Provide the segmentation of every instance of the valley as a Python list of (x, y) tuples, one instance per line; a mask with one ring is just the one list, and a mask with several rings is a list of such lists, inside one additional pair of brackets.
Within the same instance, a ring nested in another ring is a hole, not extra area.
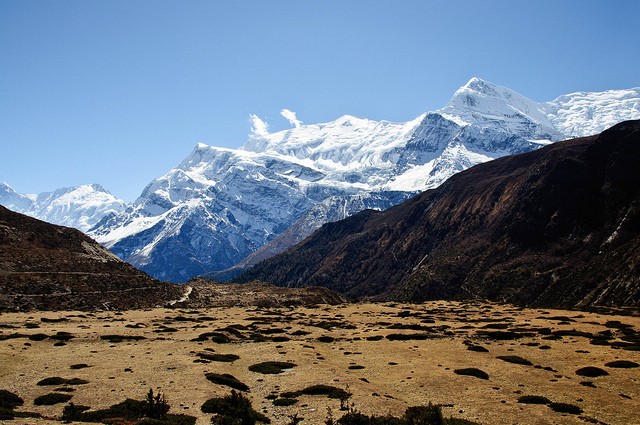
[[(195, 416), (198, 424), (209, 424), (211, 415), (200, 411), (206, 400), (230, 394), (231, 387), (211, 382), (206, 376), (229, 374), (248, 387), (245, 393), (254, 408), (276, 424), (289, 424), (294, 414), (306, 424), (324, 424), (330, 407), (334, 420), (342, 417), (341, 401), (323, 395), (285, 394), (318, 385), (328, 385), (352, 394), (342, 402), (367, 415), (401, 415), (408, 406), (440, 404), (445, 417), (454, 417), (482, 424), (632, 424), (640, 417), (640, 316), (637, 309), (585, 312), (522, 307), (472, 301), (436, 301), (419, 304), (375, 303), (300, 306), (189, 308), (83, 312), (77, 311), (0, 313), (0, 388), (14, 393), (25, 401), (15, 412), (35, 412), (44, 418), (16, 418), (12, 424), (57, 424), (66, 403), (40, 406), (33, 405), (35, 398), (51, 393), (69, 394), (72, 403), (102, 410), (127, 398), (142, 400), (150, 389), (165, 395), (173, 413)], [(290, 367), (268, 374), (250, 370), (262, 362), (288, 362)], [(561, 413), (554, 410), (572, 405), (582, 413)], [(64, 380), (50, 380), (53, 386), (42, 385), (46, 377)], [(544, 397), (547, 404), (530, 404)]]

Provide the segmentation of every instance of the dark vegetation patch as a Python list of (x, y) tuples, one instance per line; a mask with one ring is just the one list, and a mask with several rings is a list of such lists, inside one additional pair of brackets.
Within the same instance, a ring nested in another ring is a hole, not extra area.
[(81, 363), (80, 364), (76, 364), (70, 365), (70, 369), (75, 370), (86, 368), (92, 367), (87, 364)]
[(146, 338), (147, 337), (136, 335), (115, 335), (111, 334), (113, 335), (104, 335), (100, 336), (101, 339), (107, 341), (111, 343), (117, 343), (125, 341), (136, 341), (145, 340)]
[(553, 402), (549, 404), (549, 407), (553, 410), (560, 413), (576, 414), (580, 414), (584, 411), (579, 407), (571, 404), (565, 403), (561, 403)]
[(249, 370), (255, 372), (265, 374), (279, 374), (283, 372), (288, 369), (292, 368), (298, 365), (288, 362), (269, 361), (256, 364), (249, 366)]
[(546, 405), (551, 403), (551, 401), (547, 398), (543, 396), (531, 395), (524, 395), (526, 396), (521, 396), (517, 399), (518, 403), (531, 404), (544, 404)]
[(59, 377), (50, 377), (41, 380), (36, 384), (39, 386), (46, 386), (69, 385), (82, 385), (90, 382), (79, 378), (66, 379)]
[(49, 337), (50, 339), (60, 341), (68, 341), (74, 338), (74, 337), (71, 333), (62, 331), (60, 331), (56, 333), (56, 334)]
[(269, 419), (261, 413), (256, 411), (252, 408), (250, 400), (246, 398), (243, 394), (232, 390), (231, 394), (224, 397), (212, 398), (206, 401), (201, 407), (202, 412), (207, 413), (211, 413), (217, 415), (212, 418), (212, 424), (223, 425), (239, 424), (242, 425), (252, 425), (257, 422), (266, 423), (270, 423)]
[(210, 340), (213, 342), (221, 344), (231, 342), (231, 340), (226, 334), (219, 332), (206, 332), (201, 334), (197, 337), (191, 340), (194, 341), (205, 341)]
[(49, 337), (47, 334), (41, 333), (37, 333), (35, 334), (29, 335), (28, 339), (32, 341), (42, 341), (48, 338)]
[(533, 336), (536, 334), (532, 332), (524, 332), (502, 331), (479, 330), (475, 333), (480, 337), (502, 341), (505, 340), (511, 340), (518, 339), (522, 338), (526, 336)]
[(632, 361), (624, 360), (619, 360), (615, 361), (609, 362), (605, 364), (606, 367), (617, 368), (635, 368), (640, 366), (638, 363)]
[(0, 409), (7, 409), (11, 410), (15, 408), (24, 404), (24, 400), (16, 394), (6, 390), (0, 388)]
[(526, 359), (516, 355), (509, 355), (505, 356), (497, 356), (498, 359), (508, 362), (521, 365), (531, 366), (534, 364), (533, 363)]
[(274, 406), (290, 406), (295, 404), (299, 401), (298, 400), (294, 398), (279, 398), (272, 401), (272, 402)]
[(475, 422), (454, 418), (444, 418), (440, 406), (429, 403), (427, 406), (416, 406), (407, 408), (403, 416), (399, 417), (387, 416), (369, 416), (361, 413), (354, 409), (349, 409), (351, 410), (335, 422), (330, 415), (325, 421), (325, 425), (479, 425)]
[(610, 374), (606, 371), (600, 368), (592, 366), (587, 366), (589, 367), (584, 367), (577, 370), (576, 371), (575, 373), (580, 376), (591, 377), (596, 377), (609, 375)]
[(472, 376), (482, 379), (488, 380), (489, 379), (489, 375), (485, 372), (477, 368), (464, 368), (460, 369), (455, 369), (454, 372), (455, 373), (459, 375)]
[(201, 352), (196, 354), (200, 358), (212, 361), (223, 362), (233, 362), (241, 357), (235, 354), (230, 354), (210, 353)]
[(408, 334), (398, 333), (394, 333), (386, 336), (387, 340), (393, 341), (400, 340), (398, 341), (415, 340), (425, 340), (434, 337), (426, 333), (416, 333)]
[(90, 411), (88, 406), (75, 405), (71, 403), (64, 408), (62, 417), (61, 419), (66, 422), (93, 422), (113, 424), (154, 425), (195, 425), (197, 417), (181, 414), (169, 414), (170, 407), (162, 394), (154, 394), (151, 389), (144, 401), (127, 399), (106, 409), (94, 411)]
[(24, 404), (24, 400), (16, 394), (6, 390), (0, 390), (0, 421), (11, 420), (15, 419), (16, 416), (34, 416), (34, 414), (26, 414), (23, 412), (17, 414), (14, 410), (15, 408)]
[(287, 398), (296, 398), (302, 395), (317, 395), (326, 396), (331, 399), (348, 399), (351, 395), (351, 393), (343, 389), (333, 386), (319, 384), (321, 385), (314, 385), (310, 386), (298, 391), (290, 392), (286, 392), (282, 394), (282, 397)]
[(51, 393), (44, 395), (40, 396), (33, 400), (34, 405), (51, 405), (68, 402), (73, 396), (69, 394), (55, 393)]
[(310, 321), (306, 323), (301, 324), (312, 327), (317, 327), (325, 330), (338, 329), (345, 329), (352, 330), (356, 329), (356, 326), (345, 321), (323, 320), (325, 321)]
[(230, 374), (206, 373), (205, 377), (210, 381), (216, 384), (227, 386), (234, 389), (242, 391), (249, 391), (249, 387)]
[(46, 323), (56, 323), (65, 322), (69, 321), (69, 319), (64, 317), (60, 318), (53, 318), (41, 317), (40, 320), (41, 322)]

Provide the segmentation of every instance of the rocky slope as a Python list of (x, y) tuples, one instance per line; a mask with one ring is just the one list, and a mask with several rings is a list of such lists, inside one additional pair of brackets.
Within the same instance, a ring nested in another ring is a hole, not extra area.
[(341, 218), (358, 211), (357, 206), (383, 210), (423, 190), (435, 187), (454, 174), (475, 165), (501, 156), (529, 151), (580, 132), (598, 132), (622, 119), (640, 118), (639, 89), (616, 92), (573, 94), (545, 103), (534, 102), (511, 90), (474, 78), (456, 92), (449, 103), (441, 110), (424, 114), (406, 123), (395, 123), (344, 116), (328, 123), (305, 125), (274, 133), (265, 132), (265, 125), (257, 117), (251, 136), (243, 149), (233, 150), (200, 145), (178, 166), (149, 184), (140, 197), (125, 212), (107, 217), (88, 233), (122, 258), (157, 278), (181, 282), (210, 271), (222, 270), (239, 263), (239, 269), (255, 263), (255, 258), (243, 259), (274, 241), (260, 251), (259, 258), (265, 258), (283, 250), (307, 236), (325, 222)]
[(159, 282), (121, 260), (78, 230), (54, 225), (14, 212), (0, 206), (0, 310), (119, 308), (138, 308), (162, 305), (168, 300), (180, 298), (184, 289), (171, 284)]
[(239, 280), (256, 279), (284, 286), (322, 285), (354, 298), (371, 297), (409, 301), (478, 297), (527, 305), (582, 307), (594, 305), (640, 305), (640, 133), (640, 121), (628, 121), (595, 136), (555, 143), (533, 152), (503, 158), (479, 165), (456, 175), (443, 184), (384, 212), (366, 211), (339, 222), (325, 225), (311, 237), (287, 252), (264, 262), (244, 273)]
[(129, 265), (79, 231), (69, 228), (54, 225), (8, 210), (0, 205), (0, 311), (57, 310), (133, 309), (160, 306), (184, 307), (265, 306), (332, 304), (344, 302), (343, 298), (325, 288), (280, 288), (264, 284), (222, 285), (202, 280), (193, 280), (183, 286), (158, 281)]

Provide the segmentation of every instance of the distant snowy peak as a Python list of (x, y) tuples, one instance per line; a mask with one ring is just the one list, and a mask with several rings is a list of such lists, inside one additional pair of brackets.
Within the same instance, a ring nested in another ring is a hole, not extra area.
[(556, 128), (568, 137), (580, 137), (598, 134), (617, 123), (627, 120), (640, 119), (640, 88), (634, 88), (623, 90), (612, 90), (601, 92), (579, 92), (561, 96), (554, 100), (545, 104), (545, 108)]
[(530, 140), (539, 139), (544, 139), (556, 141), (561, 139), (563, 135), (558, 131), (544, 109), (544, 105), (531, 100), (510, 89), (502, 87), (474, 77), (467, 84), (456, 91), (447, 105), (438, 112), (462, 125), (497, 126), (505, 131), (514, 132)]
[(111, 214), (118, 214), (124, 211), (126, 207), (125, 203), (111, 194), (99, 184), (91, 184), (59, 189), (53, 192), (45, 192), (38, 194), (17, 194), (8, 184), (4, 183), (0, 187), (0, 203), (10, 209), (51, 223), (76, 228), (82, 231), (86, 232), (94, 226), (104, 217)]

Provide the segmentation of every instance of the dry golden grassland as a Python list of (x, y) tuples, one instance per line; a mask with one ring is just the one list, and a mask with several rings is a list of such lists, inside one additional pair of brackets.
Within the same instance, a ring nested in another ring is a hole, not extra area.
[[(164, 309), (117, 312), (52, 312), (6, 313), (0, 315), (0, 388), (21, 396), (25, 402), (17, 411), (37, 412), (51, 419), (17, 419), (9, 423), (50, 423), (60, 417), (65, 403), (35, 407), (34, 398), (64, 387), (74, 403), (102, 409), (128, 398), (142, 400), (150, 388), (165, 395), (173, 412), (198, 416), (198, 424), (209, 424), (211, 416), (199, 409), (208, 398), (229, 394), (230, 388), (207, 380), (206, 373), (230, 374), (248, 386), (253, 407), (270, 418), (274, 424), (288, 424), (293, 413), (304, 418), (304, 424), (323, 424), (329, 407), (335, 419), (341, 417), (340, 400), (318, 395), (300, 395), (292, 406), (273, 405), (284, 392), (297, 391), (315, 384), (330, 385), (353, 393), (347, 403), (363, 413), (401, 415), (407, 407), (431, 403), (442, 404), (444, 414), (487, 424), (640, 424), (640, 368), (632, 366), (640, 361), (640, 317), (541, 309), (522, 309), (511, 306), (485, 303), (433, 302), (415, 305), (389, 304), (355, 304), (287, 308), (218, 308), (194, 310)], [(543, 404), (518, 403), (519, 396), (544, 396), (551, 401), (576, 405), (584, 412), (577, 414), (560, 413)], [(296, 365), (278, 374), (264, 374), (248, 370), (251, 365), (269, 361), (288, 362)], [(49, 377), (88, 380), (88, 384), (45, 386), (36, 384)], [(596, 377), (581, 376), (575, 372), (589, 365), (603, 370), (608, 374)], [(456, 374), (455, 369), (476, 368), (486, 372), (488, 379)], [(618, 363), (606, 365), (619, 359), (633, 363)]]

